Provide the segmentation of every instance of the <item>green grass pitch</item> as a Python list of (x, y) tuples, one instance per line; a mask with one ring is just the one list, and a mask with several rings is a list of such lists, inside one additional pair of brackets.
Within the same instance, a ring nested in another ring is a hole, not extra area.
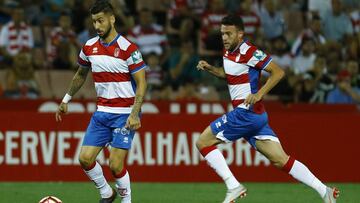
[[(59, 198), (65, 203), (87, 203), (98, 202), (99, 196), (98, 192), (91, 182), (79, 182), (71, 183), (47, 182), (43, 183), (33, 182), (28, 183), (10, 182), (0, 182), (0, 202), (3, 203), (37, 203), (43, 196), (53, 195)], [(217, 203), (222, 202), (226, 191), (224, 185), (220, 183), (133, 183), (132, 186), (133, 203)], [(248, 194), (246, 198), (236, 201), (247, 203), (320, 203), (322, 202), (317, 193), (302, 184), (290, 183), (244, 183), (248, 189)], [(329, 185), (335, 185), (340, 189), (341, 193), (338, 203), (360, 203), (360, 184), (335, 183)], [(116, 202), (120, 202), (118, 197)]]

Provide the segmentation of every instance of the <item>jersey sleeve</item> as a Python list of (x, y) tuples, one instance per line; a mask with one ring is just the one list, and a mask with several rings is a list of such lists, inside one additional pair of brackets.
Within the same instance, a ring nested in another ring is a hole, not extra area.
[(138, 49), (136, 45), (132, 44), (131, 44), (127, 50), (128, 56), (129, 56), (126, 61), (128, 66), (129, 71), (132, 75), (133, 74), (139, 71), (144, 68), (146, 68), (146, 65), (144, 61), (143, 60), (142, 55)]
[(78, 64), (83, 67), (89, 67), (91, 66), (91, 62), (89, 60), (87, 55), (86, 54), (86, 49), (87, 48), (83, 47), (80, 52), (78, 58)]
[(260, 50), (255, 47), (253, 47), (249, 49), (248, 53), (245, 54), (248, 55), (249, 60), (246, 62), (248, 66), (252, 67), (253, 68), (258, 69), (260, 70), (265, 69), (272, 59), (269, 55), (264, 52)]

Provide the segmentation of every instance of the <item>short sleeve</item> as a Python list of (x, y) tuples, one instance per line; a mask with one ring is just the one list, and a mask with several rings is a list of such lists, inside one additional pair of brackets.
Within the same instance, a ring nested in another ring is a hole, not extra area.
[(84, 51), (85, 47), (83, 47), (80, 52), (78, 58), (78, 64), (81, 66), (85, 67), (89, 67), (91, 66), (91, 62), (89, 60), (87, 55), (85, 54), (86, 52)]
[(144, 68), (146, 68), (146, 65), (144, 61), (143, 60), (142, 55), (136, 46), (137, 45), (131, 44), (127, 50), (126, 52), (128, 52), (128, 56), (129, 56), (127, 60), (126, 59), (128, 67), (130, 73), (133, 74), (139, 71)]
[(249, 58), (251, 58), (247, 61), (247, 65), (254, 68), (262, 70), (263, 69), (265, 69), (272, 59), (271, 57), (264, 52), (260, 50), (255, 48), (256, 49), (249, 49), (250, 53), (246, 53), (251, 55), (250, 56)]

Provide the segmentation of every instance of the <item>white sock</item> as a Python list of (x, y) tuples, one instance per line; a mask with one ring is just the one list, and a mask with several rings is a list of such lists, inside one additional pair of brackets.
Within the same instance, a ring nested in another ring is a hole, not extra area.
[(110, 186), (107, 182), (103, 174), (102, 167), (96, 162), (95, 166), (92, 169), (88, 170), (84, 170), (87, 175), (94, 183), (97, 189), (99, 189), (101, 197), (103, 198), (107, 198), (111, 196), (112, 194), (112, 189)]
[[(116, 185), (116, 187), (120, 196), (121, 196), (122, 200), (121, 202), (124, 203), (130, 203), (131, 201), (131, 192), (130, 181), (130, 177), (128, 172), (125, 168), (125, 174), (120, 177), (115, 177)], [(122, 171), (121, 173), (123, 173)]]
[(318, 192), (321, 197), (324, 197), (326, 193), (326, 185), (323, 184), (318, 178), (314, 176), (310, 170), (303, 164), (300, 162), (296, 160), (295, 160), (291, 169), (289, 173), (292, 176), (299, 181), (309, 186)]
[(215, 171), (224, 181), (228, 189), (232, 189), (238, 187), (240, 184), (233, 175), (228, 166), (223, 155), (222, 154), (218, 149), (213, 149), (213, 150), (206, 154), (204, 158), (208, 161), (207, 162)]

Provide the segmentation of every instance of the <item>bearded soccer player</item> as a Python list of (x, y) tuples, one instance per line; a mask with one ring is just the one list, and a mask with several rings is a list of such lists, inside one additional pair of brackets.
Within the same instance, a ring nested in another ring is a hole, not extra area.
[[(223, 67), (215, 67), (209, 64), (205, 61), (199, 61), (197, 66), (198, 70), (206, 71), (216, 76), (227, 80), (229, 91), (234, 109), (211, 123), (202, 133), (196, 143), (198, 149), (208, 163), (224, 181), (228, 190), (223, 203), (233, 202), (238, 198), (246, 196), (247, 189), (236, 179), (230, 170), (222, 154), (216, 147), (217, 144), (232, 142), (243, 137), (258, 151), (268, 158), (274, 166), (288, 173), (297, 180), (312, 188), (318, 192), (323, 199), (325, 203), (334, 203), (339, 195), (339, 189), (328, 187), (321, 182), (304, 164), (285, 153), (278, 138), (271, 128), (268, 123), (268, 117), (263, 105), (262, 99), (280, 80), (284, 75), (284, 71), (276, 64), (272, 61), (271, 57), (255, 47), (244, 39), (244, 26), (241, 18), (234, 15), (229, 15), (222, 19), (221, 31), (224, 48), (223, 61)], [(267, 71), (270, 75), (263, 87), (260, 87), (259, 83), (260, 75), (262, 70)]]
[[(93, 115), (89, 124), (83, 141), (79, 158), (80, 164), (87, 175), (94, 183), (99, 190), (101, 197), (100, 202), (104, 203), (113, 202), (119, 192), (122, 203), (127, 203), (131, 202), (131, 194), (129, 173), (124, 166), (125, 157), (131, 146), (135, 130), (141, 127), (139, 115), (146, 89), (145, 70), (146, 66), (136, 45), (132, 43), (118, 33), (114, 27), (115, 20), (114, 11), (112, 5), (105, 0), (97, 0), (90, 10), (94, 28), (96, 29), (98, 36), (88, 40), (82, 49), (79, 55), (78, 62), (80, 66), (71, 83), (68, 91), (58, 108), (56, 115), (56, 120), (61, 121), (61, 115), (67, 112), (68, 108), (67, 104), (83, 84), (90, 69), (91, 70), (97, 94), (97, 110)], [(103, 174), (102, 167), (95, 161), (98, 154), (107, 144), (111, 145), (109, 161), (110, 168), (116, 181), (116, 186), (117, 190), (112, 189), (106, 180)]]

